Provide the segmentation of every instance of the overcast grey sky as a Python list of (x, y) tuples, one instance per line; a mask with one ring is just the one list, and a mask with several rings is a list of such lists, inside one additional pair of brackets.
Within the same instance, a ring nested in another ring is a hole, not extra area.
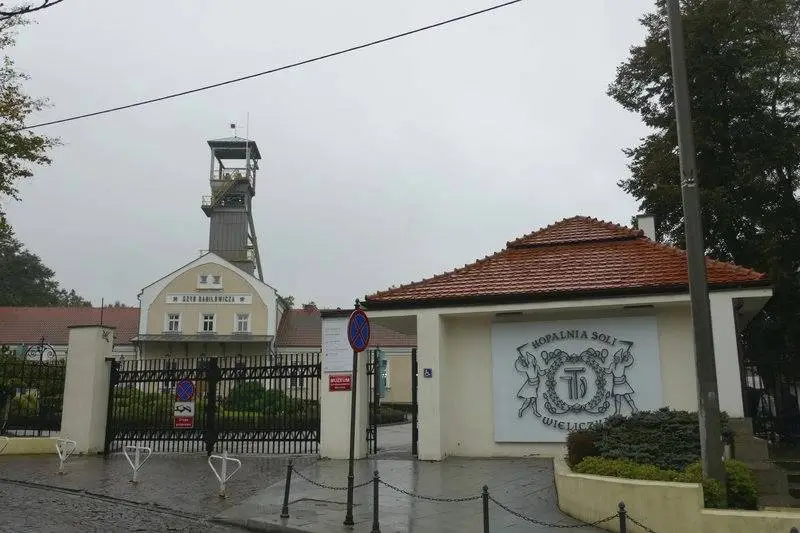
[[(208, 220), (199, 207), (208, 190), (208, 139), (230, 135), (230, 122), (237, 122), (243, 135), (246, 114), (250, 113), (250, 136), (258, 143), (263, 157), (254, 204), (254, 217), (267, 281), (299, 304), (312, 299), (323, 306), (350, 306), (355, 297), (439, 273), (501, 249), (508, 240), (562, 218), (582, 214), (627, 224), (637, 205), (615, 183), (628, 174), (622, 150), (647, 133), (640, 121), (604, 94), (631, 45), (640, 43), (645, 35), (637, 20), (654, 2), (638, 0), (528, 0), (519, 4), (439, 29), (300, 68), (153, 105), (42, 129), (65, 143), (53, 152), (54, 163), (21, 187), (24, 202), (7, 204), (8, 215), (20, 239), (56, 271), (59, 282), (99, 304), (101, 298), (135, 304), (141, 288), (197, 257), (208, 244)], [(29, 93), (49, 97), (53, 106), (34, 118), (50, 120), (216, 82), (364, 42), (492, 5), (500, 0), (404, 0), (276, 1), (140, 0), (136, 2), (71, 0), (32, 16), (39, 23), (22, 29), (12, 56), (30, 76)]]

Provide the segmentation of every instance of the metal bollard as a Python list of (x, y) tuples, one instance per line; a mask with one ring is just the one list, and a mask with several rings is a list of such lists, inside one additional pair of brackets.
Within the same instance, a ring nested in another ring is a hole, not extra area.
[[(224, 450), (222, 455), (210, 455), (208, 458), (208, 463), (220, 483), (219, 495), (221, 499), (226, 497), (225, 486), (226, 482), (241, 468), (241, 462), (239, 459), (228, 457), (226, 449)], [(221, 459), (221, 472), (218, 473), (214, 467), (212, 461), (213, 458)], [(228, 474), (227, 465), (229, 461), (236, 464), (237, 468)]]
[(55, 444), (59, 460), (59, 465), (58, 474), (64, 474), (64, 465), (68, 458), (76, 451), (77, 447), (76, 441), (64, 438), (57, 438)]
[(292, 470), (293, 470), (293, 462), (290, 458), (287, 469), (284, 498), (283, 504), (280, 517), (283, 518), (289, 518), (289, 510), (288, 505), (290, 490)]
[(370, 533), (380, 533), (379, 518), (379, 473), (376, 469), (373, 474), (373, 521), (372, 528)]
[[(140, 469), (152, 454), (152, 450), (150, 447), (144, 446), (129, 445), (124, 447), (123, 452), (133, 471), (133, 475), (130, 481), (132, 483), (138, 483), (137, 475)], [(134, 459), (132, 460), (129, 453), (130, 450), (134, 451)], [(148, 454), (142, 460), (141, 456), (142, 450)]]
[(619, 511), (618, 510), (619, 522), (619, 533), (627, 533), (627, 513), (626, 508), (624, 502), (620, 502), (618, 505)]
[(489, 497), (488, 486), (484, 485), (482, 489), (482, 496), (483, 518), (483, 529), (484, 533), (489, 533)]

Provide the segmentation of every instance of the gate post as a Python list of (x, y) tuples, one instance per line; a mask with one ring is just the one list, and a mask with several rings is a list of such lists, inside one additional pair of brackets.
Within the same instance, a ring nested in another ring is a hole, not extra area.
[(110, 449), (110, 445), (115, 436), (115, 429), (113, 423), (113, 408), (114, 390), (120, 379), (119, 362), (110, 357), (107, 361), (110, 362), (109, 375), (109, 381), (107, 405), (106, 420), (104, 448), (104, 456), (108, 456)]
[(217, 357), (211, 357), (207, 369), (207, 393), (205, 414), (206, 418), (206, 430), (205, 439), (207, 455), (211, 455), (218, 440), (218, 430), (216, 422), (217, 400), (217, 385), (220, 378), (220, 374)]
[(114, 327), (97, 325), (69, 326), (69, 341), (66, 365), (61, 431), (61, 436), (77, 442), (75, 454), (94, 453), (104, 451), (106, 442), (106, 426), (110, 387), (108, 382), (110, 375), (107, 362), (111, 357), (111, 349), (114, 339)]
[(417, 348), (413, 347), (411, 352), (412, 372), (411, 378), (412, 408), (412, 455), (418, 455), (418, 369)]

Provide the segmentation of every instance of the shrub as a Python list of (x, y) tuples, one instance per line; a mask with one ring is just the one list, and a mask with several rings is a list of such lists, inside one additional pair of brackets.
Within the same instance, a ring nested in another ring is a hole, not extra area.
[(572, 467), (577, 465), (586, 458), (591, 457), (595, 457), (600, 455), (596, 445), (599, 435), (590, 429), (577, 431), (570, 433), (567, 438), (567, 462)]
[[(613, 416), (588, 429), (571, 433), (567, 441), (569, 453), (568, 459), (571, 465), (579, 464), (585, 457), (596, 456), (612, 459), (625, 459), (642, 464), (652, 464), (662, 469), (681, 471), (694, 462), (700, 460), (700, 443), (699, 424), (697, 413), (678, 411), (663, 408), (656, 411), (642, 411), (629, 417)], [(724, 440), (729, 443), (732, 439), (732, 433), (727, 424), (727, 416), (722, 412), (722, 428)]]
[(11, 410), (14, 412), (25, 415), (33, 415), (37, 413), (39, 405), (38, 398), (35, 393), (29, 392), (25, 392), (25, 393), (12, 397), (11, 406)]
[(252, 411), (263, 410), (265, 401), (267, 397), (267, 392), (274, 392), (272, 391), (267, 391), (263, 385), (256, 381), (250, 381), (242, 383), (237, 383), (232, 389), (225, 402), (225, 407), (231, 410)]
[(703, 479), (701, 466), (699, 462), (692, 463), (683, 470), (663, 469), (651, 464), (643, 464), (625, 459), (611, 459), (591, 456), (584, 459), (572, 469), (576, 472), (586, 474), (633, 479), (674, 482), (695, 483), (702, 483), (705, 508), (757, 509), (757, 495), (755, 479), (743, 463), (733, 460), (728, 460), (724, 463), (727, 476), (727, 493), (723, 492), (722, 486), (718, 481), (711, 479)]
[[(757, 510), (757, 488), (754, 476), (744, 463), (736, 460), (725, 460), (727, 500), (728, 508)], [(699, 461), (688, 466), (685, 470), (691, 482), (702, 482), (702, 466)], [(721, 493), (721, 486), (714, 480), (704, 480), (704, 488), (708, 482), (717, 485), (717, 490)], [(724, 508), (724, 506), (709, 505), (707, 501), (706, 507)]]

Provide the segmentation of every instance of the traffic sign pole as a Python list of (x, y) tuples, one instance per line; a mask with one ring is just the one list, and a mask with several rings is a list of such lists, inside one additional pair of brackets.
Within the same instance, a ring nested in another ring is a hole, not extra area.
[(347, 505), (344, 525), (354, 525), (353, 512), (354, 468), (355, 418), (356, 412), (357, 376), (358, 354), (368, 347), (370, 335), (370, 326), (367, 316), (360, 307), (360, 302), (356, 300), (355, 309), (350, 316), (347, 327), (348, 340), (353, 350), (351, 400), (349, 455), (347, 486)]

